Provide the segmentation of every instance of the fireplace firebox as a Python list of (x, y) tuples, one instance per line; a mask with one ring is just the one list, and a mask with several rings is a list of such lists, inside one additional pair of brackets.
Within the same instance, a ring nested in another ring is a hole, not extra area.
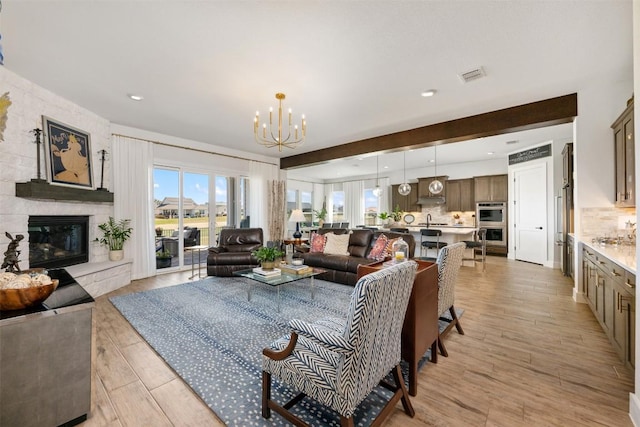
[(29, 241), (29, 264), (30, 268), (42, 267), (47, 268), (63, 267), (88, 262), (88, 232), (89, 216), (30, 216), (28, 221)]

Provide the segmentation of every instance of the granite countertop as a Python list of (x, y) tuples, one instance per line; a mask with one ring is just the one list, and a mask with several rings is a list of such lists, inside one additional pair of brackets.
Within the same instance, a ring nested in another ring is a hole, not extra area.
[(579, 237), (575, 236), (580, 242), (619, 265), (625, 269), (635, 274), (636, 274), (637, 257), (636, 256), (636, 245), (601, 245), (597, 243), (593, 243), (590, 238)]
[[(428, 229), (441, 230), (443, 234), (470, 234), (477, 229), (476, 227), (454, 226), (435, 226), (431, 225)], [(426, 226), (419, 226), (407, 225), (403, 227), (407, 228), (412, 232), (419, 233), (421, 229), (426, 229)], [(389, 230), (388, 228), (384, 230)]]

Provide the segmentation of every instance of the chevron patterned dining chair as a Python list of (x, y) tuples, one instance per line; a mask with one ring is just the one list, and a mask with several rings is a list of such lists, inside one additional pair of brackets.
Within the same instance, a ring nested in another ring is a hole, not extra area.
[(448, 353), (442, 339), (450, 332), (454, 325), (460, 335), (465, 335), (454, 308), (455, 294), (455, 287), (458, 275), (466, 247), (464, 241), (446, 246), (441, 249), (436, 262), (438, 265), (438, 306), (439, 320), (448, 322), (446, 328), (439, 334), (438, 341), (438, 346), (442, 355), (447, 358)]
[[(416, 263), (408, 261), (371, 273), (359, 279), (352, 294), (346, 319), (331, 318), (309, 323), (299, 320), (290, 320), (291, 337), (286, 336), (276, 341), (263, 350), (262, 397), (262, 414), (264, 418), (270, 418), (272, 408), (295, 426), (306, 426), (305, 421), (287, 410), (307, 396), (339, 412), (342, 426), (354, 426), (353, 414), (360, 404), (379, 383), (394, 393), (372, 425), (380, 425), (393, 410), (398, 401), (402, 401), (405, 412), (412, 418), (415, 414), (400, 369), (401, 347), (401, 331), (417, 267)], [(271, 399), (271, 375), (300, 393), (289, 402), (281, 406)], [(392, 371), (395, 385), (382, 381)]]

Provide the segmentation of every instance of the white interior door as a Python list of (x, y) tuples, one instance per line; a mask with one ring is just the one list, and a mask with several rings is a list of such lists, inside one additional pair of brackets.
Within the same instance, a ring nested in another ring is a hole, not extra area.
[(547, 183), (546, 163), (539, 163), (534, 165), (514, 171), (514, 179), (515, 219), (514, 223), (515, 245), (515, 259), (540, 264), (544, 264), (547, 258), (547, 199), (546, 195)]

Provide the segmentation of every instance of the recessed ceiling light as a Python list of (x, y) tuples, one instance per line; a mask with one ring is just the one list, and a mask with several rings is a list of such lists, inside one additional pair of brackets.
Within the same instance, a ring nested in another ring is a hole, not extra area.
[(389, 166), (385, 166), (382, 168), (387, 169), (389, 168)]
[(429, 161), (430, 163), (434, 163), (436, 161), (434, 159), (430, 159)]
[(493, 155), (495, 153), (491, 151), (491, 152), (486, 153), (489, 155)]
[(131, 94), (126, 95), (131, 99), (135, 101), (140, 101), (144, 99), (144, 97), (139, 95)]
[(421, 94), (422, 97), (430, 97), (436, 94), (436, 90), (432, 89), (429, 90), (423, 91)]

